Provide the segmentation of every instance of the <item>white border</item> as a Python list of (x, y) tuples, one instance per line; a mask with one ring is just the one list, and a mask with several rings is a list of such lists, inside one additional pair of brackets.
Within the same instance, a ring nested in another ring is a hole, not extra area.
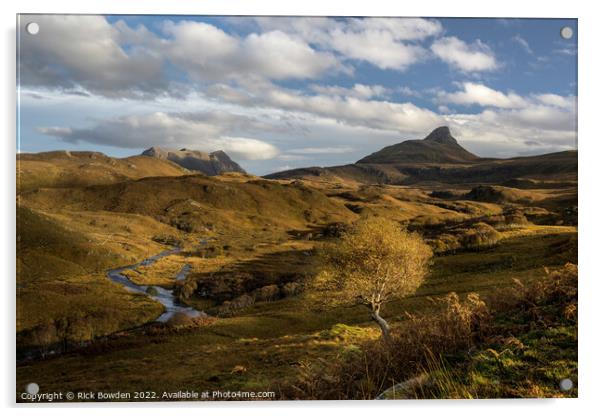
[[(489, 416), (531, 412), (563, 415), (592, 413), (598, 403), (601, 370), (599, 361), (600, 327), (601, 265), (596, 261), (602, 249), (600, 223), (602, 219), (600, 182), (602, 178), (599, 170), (602, 154), (602, 125), (600, 45), (602, 24), (594, 2), (558, 1), (534, 2), (511, 0), (495, 2), (478, 2), (469, 0), (396, 2), (389, 0), (305, 0), (293, 3), (280, 0), (197, 0), (163, 0), (145, 1), (127, 0), (79, 1), (49, 0), (2, 1), (2, 18), (3, 51), (0, 68), (2, 91), (0, 102), (4, 136), (2, 142), (2, 176), (3, 192), (0, 254), (5, 271), (2, 275), (4, 300), (3, 316), (5, 335), (2, 342), (2, 405), (7, 407), (10, 414), (16, 411), (28, 414), (36, 409), (46, 414), (95, 414), (138, 412), (161, 414), (191, 410), (196, 413), (262, 415), (268, 413), (281, 413), (305, 415), (309, 412), (331, 412), (339, 408), (347, 414), (364, 414), (369, 411), (381, 413), (408, 413), (458, 415), (476, 414)], [(568, 400), (432, 401), (393, 403), (347, 402), (254, 403), (192, 403), (158, 404), (150, 408), (132, 404), (124, 410), (118, 405), (94, 404), (83, 410), (82, 405), (28, 406), (14, 407), (14, 354), (15, 192), (15, 29), (16, 13), (82, 13), (145, 14), (314, 15), (476, 17), (562, 17), (579, 18), (579, 208), (580, 212), (579, 241), (580, 266), (579, 335), (579, 399)]]

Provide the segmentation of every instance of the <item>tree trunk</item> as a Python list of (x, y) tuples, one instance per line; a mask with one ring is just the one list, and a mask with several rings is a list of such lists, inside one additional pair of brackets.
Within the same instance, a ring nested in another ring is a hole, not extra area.
[(383, 339), (387, 342), (391, 341), (390, 334), (390, 328), (387, 322), (380, 315), (378, 310), (374, 310), (372, 313), (372, 318), (379, 326), (382, 332)]

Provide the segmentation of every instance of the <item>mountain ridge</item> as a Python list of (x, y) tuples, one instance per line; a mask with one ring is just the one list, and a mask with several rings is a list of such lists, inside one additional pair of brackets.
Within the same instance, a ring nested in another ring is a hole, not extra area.
[(464, 149), (451, 134), (447, 125), (435, 129), (422, 140), (408, 140), (386, 147), (351, 164), (328, 167), (306, 167), (277, 172), (264, 176), (268, 179), (304, 179), (319, 178), (366, 183), (405, 185), (431, 181), (447, 183), (496, 183), (510, 180), (525, 179), (537, 179), (553, 177), (559, 180), (576, 180), (577, 170), (577, 151), (565, 151), (532, 156), (523, 156), (505, 159), (483, 158), (473, 154)]
[(406, 140), (399, 143), (388, 146), (361, 159), (355, 163), (375, 163), (379, 164), (388, 163), (472, 163), (480, 160), (481, 158), (464, 149), (451, 134), (448, 126), (442, 126), (435, 129), (427, 136), (421, 140)]
[(142, 156), (153, 157), (162, 160), (168, 160), (184, 168), (195, 171), (201, 172), (210, 176), (214, 176), (229, 172), (233, 172), (246, 173), (246, 171), (229, 157), (226, 152), (220, 150), (209, 153), (200, 151), (183, 148), (179, 150), (170, 149), (159, 147), (150, 147), (142, 152)]

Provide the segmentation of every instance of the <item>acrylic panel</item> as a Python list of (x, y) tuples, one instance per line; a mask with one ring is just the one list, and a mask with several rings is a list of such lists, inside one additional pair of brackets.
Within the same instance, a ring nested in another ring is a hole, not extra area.
[(119, 15), (22, 15), (17, 18), (17, 152), (16, 401), (26, 402), (270, 400), (311, 400), (577, 397), (577, 19)]

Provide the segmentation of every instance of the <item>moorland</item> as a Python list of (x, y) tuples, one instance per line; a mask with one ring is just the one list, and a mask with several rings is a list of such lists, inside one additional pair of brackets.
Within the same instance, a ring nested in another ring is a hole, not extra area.
[[(373, 399), (380, 395), (389, 398), (575, 397), (577, 386), (566, 392), (557, 388), (561, 379), (577, 380), (577, 151), (507, 159), (480, 158), (464, 149), (443, 126), (421, 140), (403, 141), (346, 166), (302, 168), (259, 177), (241, 171), (196, 172), (177, 163), (179, 159), (147, 154), (120, 159), (93, 152), (53, 152), (17, 155), (17, 392), (30, 382), (38, 383), (42, 391), (274, 391), (277, 399)], [(319, 293), (311, 283), (322, 268), (320, 248), (337, 242), (352, 224), (365, 217), (385, 218), (420, 236), (434, 252), (426, 278), (414, 294), (391, 301), (381, 313), (392, 327), (393, 343), (383, 347), (379, 330), (361, 305), (336, 303), (336, 293)], [(114, 271), (133, 287), (109, 276)]]

